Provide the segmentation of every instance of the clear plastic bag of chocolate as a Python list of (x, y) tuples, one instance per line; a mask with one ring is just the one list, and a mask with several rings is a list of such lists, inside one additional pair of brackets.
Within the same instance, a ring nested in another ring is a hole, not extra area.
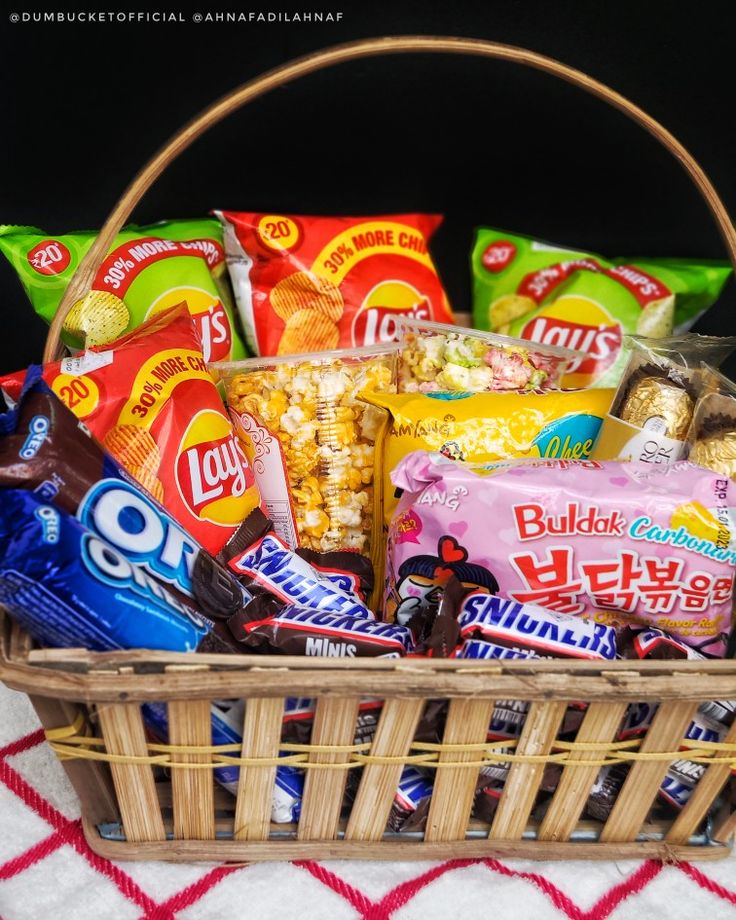
[(704, 364), (702, 373), (707, 374), (711, 387), (700, 396), (694, 408), (693, 419), (687, 438), (688, 458), (691, 462), (721, 474), (726, 477), (736, 480), (736, 384), (712, 367)]
[(659, 464), (670, 464), (684, 458), (687, 452), (687, 440), (697, 401), (717, 387), (712, 372), (736, 347), (736, 337), (720, 337), (685, 334), (661, 339), (650, 339), (634, 336), (628, 337), (629, 360), (608, 414), (604, 419), (592, 457), (597, 460), (614, 459)]

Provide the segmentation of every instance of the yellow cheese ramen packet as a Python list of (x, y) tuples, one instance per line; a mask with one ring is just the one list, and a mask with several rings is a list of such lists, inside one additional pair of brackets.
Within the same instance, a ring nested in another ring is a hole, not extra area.
[(365, 391), (359, 396), (373, 405), (387, 409), (390, 417), (376, 443), (378, 461), (383, 463), (382, 479), (384, 520), (387, 525), (398, 502), (389, 475), (403, 457), (415, 449), (438, 451), (453, 459), (477, 463), (517, 458), (584, 459), (590, 456), (603, 420), (611, 405), (614, 390), (596, 389), (526, 394), (509, 392), (459, 393), (390, 393)]

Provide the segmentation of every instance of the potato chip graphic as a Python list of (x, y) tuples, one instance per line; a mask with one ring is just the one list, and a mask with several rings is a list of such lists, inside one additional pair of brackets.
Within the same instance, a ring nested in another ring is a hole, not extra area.
[(340, 290), (331, 281), (308, 272), (295, 272), (281, 280), (274, 286), (270, 294), (270, 301), (275, 313), (286, 323), (295, 313), (307, 309), (312, 309), (322, 313), (337, 324), (344, 311), (344, 302)]
[(85, 348), (110, 343), (126, 331), (132, 319), (125, 303), (113, 293), (95, 290), (91, 290), (74, 304), (65, 318), (63, 326), (64, 331), (84, 341)]
[(527, 296), (516, 294), (507, 294), (495, 300), (489, 307), (489, 324), (491, 330), (504, 334), (508, 333), (511, 322), (536, 309), (538, 305), (534, 300)]
[(665, 297), (651, 302), (644, 306), (637, 322), (636, 331), (638, 335), (654, 338), (658, 338), (671, 335), (674, 327), (675, 305), (675, 296), (670, 294)]

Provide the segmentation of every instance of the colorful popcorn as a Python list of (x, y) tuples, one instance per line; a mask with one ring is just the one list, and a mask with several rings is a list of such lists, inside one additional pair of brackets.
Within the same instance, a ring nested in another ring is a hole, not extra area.
[(403, 318), (400, 325), (399, 392), (488, 392), (503, 391), (526, 392), (559, 388), (562, 377), (583, 355), (565, 348), (533, 344), (505, 336), (462, 329), (455, 326)]

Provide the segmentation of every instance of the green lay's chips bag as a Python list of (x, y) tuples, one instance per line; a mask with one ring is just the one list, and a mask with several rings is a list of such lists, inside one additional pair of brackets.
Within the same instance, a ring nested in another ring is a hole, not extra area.
[(478, 228), (472, 256), (474, 291), (474, 326), (482, 329), (585, 352), (590, 357), (573, 365), (563, 380), (564, 387), (615, 386), (626, 362), (622, 346), (623, 336), (631, 333), (656, 338), (685, 330), (716, 300), (731, 270), (727, 262), (682, 260), (670, 258), (608, 260), (589, 253), (567, 249), (496, 229)]
[[(215, 218), (163, 222), (141, 227), (131, 225), (120, 232), (96, 276), (91, 290), (73, 306), (65, 321), (63, 338), (68, 345), (79, 348), (106, 344), (138, 326), (148, 318), (185, 300), (193, 317), (202, 341), (204, 357), (208, 361), (236, 359), (247, 354), (236, 328), (225, 264), (221, 225)], [(77, 231), (62, 235), (49, 235), (36, 228), (2, 225), (0, 229), (0, 248), (16, 270), (37, 313), (48, 322), (52, 321), (67, 285), (97, 235), (91, 231)]]

